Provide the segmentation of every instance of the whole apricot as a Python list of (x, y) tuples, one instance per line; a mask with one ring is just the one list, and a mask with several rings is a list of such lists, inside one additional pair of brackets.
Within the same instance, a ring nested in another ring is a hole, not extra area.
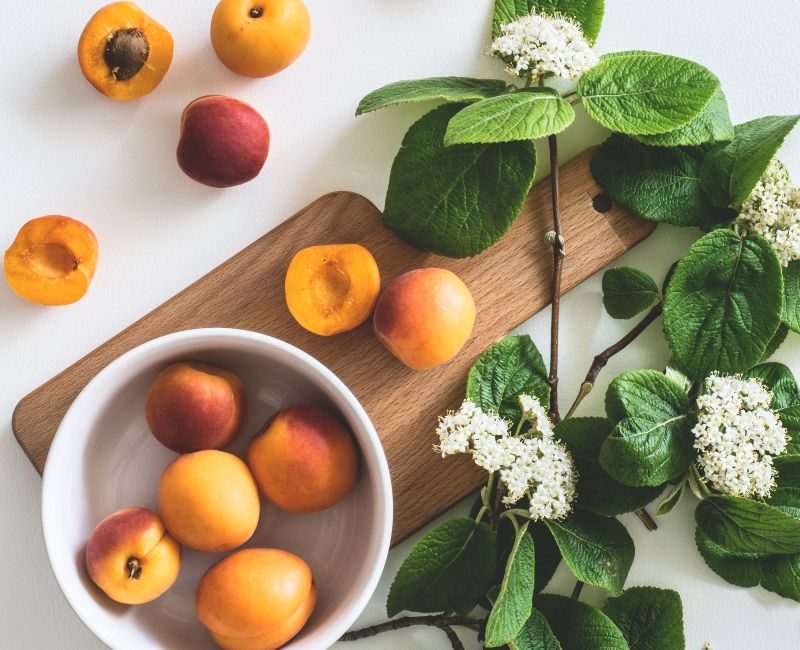
[(316, 589), (310, 568), (301, 558), (283, 550), (254, 548), (241, 550), (219, 561), (209, 569), (200, 581), (196, 593), (196, 609), (199, 620), (210, 632), (215, 642), (222, 648), (228, 650), (273, 650), (285, 644), (299, 632), (310, 617), (316, 602)]
[(237, 74), (250, 77), (266, 77), (285, 69), (299, 57), (307, 45), (310, 35), (310, 18), (306, 6), (299, 0), (221, 0), (214, 11), (211, 24), (211, 39), (215, 52), (224, 65)]
[(357, 244), (338, 244), (308, 247), (298, 252), (291, 261), (285, 279), (285, 296), (290, 313), (301, 326), (315, 334), (329, 336), (354, 329), (368, 319), (373, 310), (380, 291), (380, 275), (376, 261), (367, 249)]
[(143, 96), (154, 90), (162, 80), (170, 66), (173, 54), (173, 39), (166, 29), (147, 15), (133, 2), (115, 2), (102, 8), (94, 14), (84, 29), (78, 43), (78, 60), (84, 76), (98, 91), (111, 98), (119, 100), (132, 100)]
[(374, 330), (380, 341), (400, 360), (412, 369), (427, 369), (447, 361), (458, 353), (470, 336), (476, 313), (474, 300), (467, 286), (451, 271), (438, 268), (427, 268), (411, 271), (400, 276), (379, 298), (374, 315)]
[(21, 228), (15, 240), (4, 256), (4, 270), (8, 283), (18, 296), (35, 303), (45, 305), (67, 305), (77, 301), (86, 294), (96, 269), (98, 254), (98, 243), (93, 231), (81, 222), (66, 216), (50, 215), (31, 220)]
[(278, 507), (291, 512), (305, 513), (322, 510), (333, 506), (348, 494), (356, 482), (358, 471), (358, 455), (352, 435), (338, 418), (320, 409), (310, 406), (296, 405), (280, 411), (251, 443), (247, 456), (248, 464), (263, 495)]
[(160, 372), (150, 389), (145, 402), (145, 414), (150, 431), (164, 446), (179, 453), (187, 453), (209, 449), (221, 449), (230, 443), (242, 425), (246, 408), (246, 391), (240, 379), (232, 373), (206, 364), (181, 362), (170, 365)]
[(232, 454), (215, 450), (206, 450), (180, 456), (168, 465), (161, 477), (158, 493), (159, 511), (165, 526), (172, 536), (181, 544), (200, 551), (217, 552), (237, 548), (251, 537), (257, 527), (260, 511), (259, 493), (255, 482), (245, 463)]
[(150, 510), (143, 508), (130, 508), (113, 513), (101, 521), (90, 535), (86, 548), (85, 559), (88, 573), (93, 582), (112, 599), (123, 604), (140, 604), (152, 601), (166, 591), (175, 581), (179, 573), (181, 552), (178, 544), (166, 531), (160, 519)]
[(195, 99), (187, 105), (182, 114), (177, 157), (179, 166), (193, 180), (209, 186), (221, 188), (236, 186), (252, 180), (259, 174), (268, 156), (270, 137), (268, 125), (262, 116), (249, 104), (233, 98), (220, 95), (209, 95)]

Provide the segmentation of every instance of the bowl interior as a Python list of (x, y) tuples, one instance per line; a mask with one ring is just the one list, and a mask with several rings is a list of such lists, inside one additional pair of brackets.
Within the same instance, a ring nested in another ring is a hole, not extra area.
[(337, 412), (350, 426), (360, 449), (360, 470), (356, 487), (344, 500), (328, 510), (310, 514), (292, 514), (280, 510), (263, 500), (259, 528), (245, 547), (277, 547), (297, 554), (310, 564), (318, 587), (318, 604), (303, 632), (285, 647), (297, 650), (318, 650), (331, 644), (355, 619), (371, 594), (385, 560), (391, 525), (391, 496), (383, 454), (371, 423), (352, 395), (329, 371), (291, 346), (260, 335), (232, 330), (195, 330), (155, 340), (129, 353), (103, 371), (80, 395), (62, 423), (47, 461), (43, 494), (43, 518), (47, 548), (58, 581), (76, 612), (103, 641), (115, 648), (194, 650), (216, 647), (194, 615), (194, 592), (201, 575), (225, 554), (208, 554), (184, 549), (180, 575), (173, 588), (154, 602), (133, 608), (115, 604), (97, 589), (86, 574), (83, 558), (87, 536), (104, 516), (125, 507), (142, 506), (157, 510), (157, 487), (162, 470), (177, 455), (160, 445), (149, 432), (144, 417), (144, 398), (157, 373), (168, 363), (179, 360), (198, 360), (235, 372), (247, 386), (248, 410), (243, 429), (227, 450), (242, 457), (250, 440), (276, 411), (295, 403), (311, 404)]

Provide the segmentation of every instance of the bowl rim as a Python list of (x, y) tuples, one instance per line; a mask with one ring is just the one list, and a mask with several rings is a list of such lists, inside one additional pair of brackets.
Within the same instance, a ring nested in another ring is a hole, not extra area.
[(59, 425), (50, 447), (43, 472), (41, 496), (42, 533), (50, 566), (62, 593), (79, 620), (100, 640), (111, 648), (118, 648), (119, 638), (110, 638), (105, 626), (99, 625), (67, 586), (66, 570), (52, 559), (59, 533), (49, 522), (54, 520), (49, 504), (55, 485), (52, 472), (48, 472), (51, 459), (58, 456), (61, 447), (68, 442), (63, 432), (72, 426), (72, 420), (107, 377), (119, 368), (139, 359), (145, 359), (154, 352), (168, 347), (178, 341), (209, 339), (209, 343), (218, 339), (247, 340), (276, 348), (308, 366), (327, 387), (343, 397), (363, 426), (369, 445), (359, 444), (361, 453), (369, 458), (378, 471), (377, 481), (380, 488), (376, 501), (379, 542), (376, 559), (360, 592), (344, 613), (325, 628), (317, 641), (328, 647), (337, 641), (352, 625), (365, 608), (376, 588), (385, 566), (390, 545), (393, 521), (393, 496), (389, 468), (382, 445), (372, 422), (360, 402), (345, 384), (328, 368), (315, 358), (294, 345), (268, 335), (238, 328), (197, 328), (175, 332), (149, 340), (124, 353), (101, 369), (83, 388), (69, 407)]

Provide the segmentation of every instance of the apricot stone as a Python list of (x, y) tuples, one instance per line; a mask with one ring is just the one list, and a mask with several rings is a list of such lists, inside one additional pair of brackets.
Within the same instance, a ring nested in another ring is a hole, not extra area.
[(304, 513), (318, 511), (331, 507), (347, 495), (355, 484), (358, 472), (358, 455), (352, 435), (336, 417), (315, 407), (298, 405), (287, 408), (276, 415), (250, 445), (247, 456), (248, 464), (263, 495), (278, 507), (291, 512)]
[(230, 443), (242, 425), (246, 408), (246, 392), (243, 384), (233, 373), (205, 364), (179, 362), (171, 365), (162, 370), (151, 387), (145, 402), (145, 413), (149, 428), (155, 437), (168, 448), (179, 453), (187, 453), (209, 449), (221, 449)]
[(112, 599), (123, 604), (142, 604), (153, 600), (165, 592), (175, 581), (179, 573), (181, 552), (178, 544), (166, 531), (160, 519), (150, 510), (143, 508), (130, 508), (113, 513), (101, 521), (91, 534), (87, 544), (85, 559), (88, 573), (93, 582)]
[(225, 551), (238, 547), (250, 538), (258, 525), (260, 508), (258, 488), (245, 463), (232, 454), (215, 450), (207, 450), (177, 457), (165, 470), (160, 481), (158, 496), (159, 511), (167, 529), (178, 542), (196, 550), (211, 552)]
[(178, 164), (188, 176), (198, 182), (209, 186), (221, 188), (236, 186), (252, 180), (259, 174), (267, 158), (270, 141), (269, 127), (263, 117), (249, 104), (233, 98), (220, 95), (207, 95), (194, 100), (183, 110), (177, 156)]
[(245, 549), (228, 556), (211, 567), (201, 579), (196, 592), (196, 610), (199, 619), (210, 632), (215, 642), (224, 650), (273, 650), (285, 644), (299, 632), (310, 617), (316, 602), (316, 590), (310, 568), (302, 559), (286, 551), (275, 549)]
[(415, 369), (427, 369), (447, 361), (458, 353), (470, 336), (474, 323), (476, 311), (473, 297), (464, 283), (451, 271), (438, 268), (427, 268), (411, 271), (400, 276), (379, 298), (374, 315), (374, 329), (377, 336), (390, 352), (409, 367)]

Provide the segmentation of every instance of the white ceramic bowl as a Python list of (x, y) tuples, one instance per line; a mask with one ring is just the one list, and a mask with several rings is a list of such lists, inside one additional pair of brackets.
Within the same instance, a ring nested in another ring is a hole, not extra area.
[(387, 463), (372, 423), (354, 396), (335, 375), (315, 359), (285, 342), (252, 332), (229, 329), (204, 329), (180, 332), (148, 342), (112, 362), (86, 386), (67, 413), (55, 437), (44, 471), (42, 510), (45, 542), (55, 576), (68, 601), (82, 620), (105, 643), (116, 650), (198, 650), (216, 647), (194, 614), (194, 590), (204, 571), (225, 554), (211, 555), (184, 549), (180, 576), (172, 588), (160, 598), (143, 606), (127, 607), (111, 602), (89, 579), (84, 566), (85, 543), (94, 527), (105, 516), (124, 507), (143, 506), (156, 510), (157, 487), (162, 470), (177, 455), (160, 445), (149, 432), (144, 417), (145, 394), (159, 370), (173, 361), (190, 359), (207, 362), (233, 371), (245, 382), (248, 394), (248, 411), (244, 427), (228, 450), (241, 455), (252, 438), (275, 411), (298, 402), (335, 409), (349, 425), (361, 450), (360, 475), (355, 489), (337, 505), (323, 512), (302, 515), (283, 512), (263, 501), (260, 525), (247, 546), (283, 548), (308, 561), (318, 586), (318, 605), (303, 631), (284, 647), (288, 650), (319, 650), (329, 647), (352, 625), (375, 589), (388, 553), (392, 521), (392, 493)]

